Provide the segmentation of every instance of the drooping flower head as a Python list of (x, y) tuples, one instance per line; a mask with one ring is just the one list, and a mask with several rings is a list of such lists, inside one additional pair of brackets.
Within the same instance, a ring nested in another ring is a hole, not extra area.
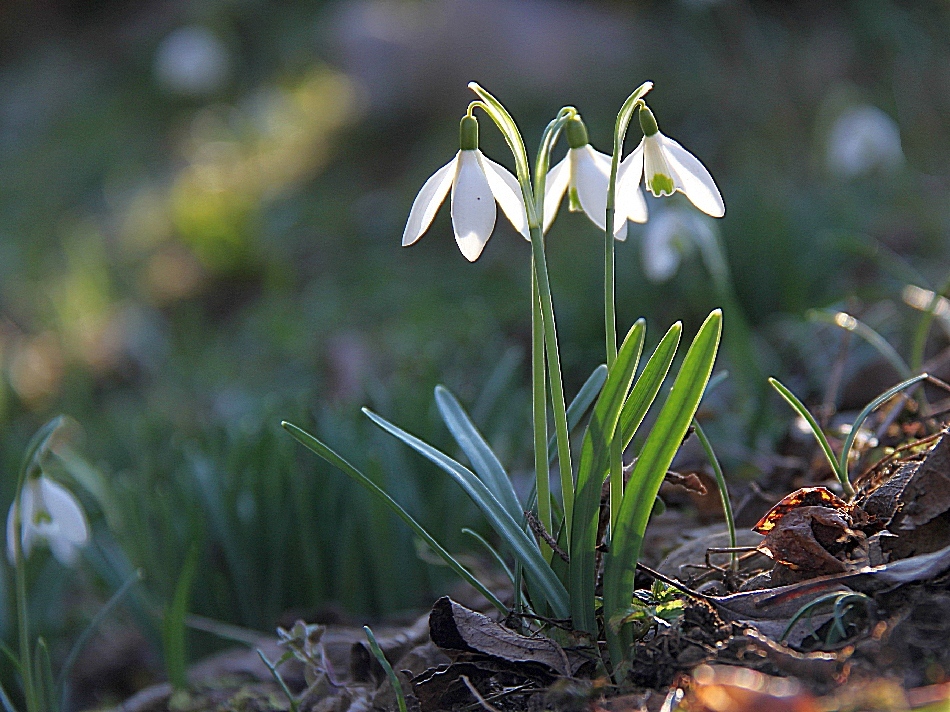
[(623, 195), (638, 188), (642, 177), (647, 189), (656, 197), (668, 196), (677, 191), (681, 192), (700, 210), (713, 217), (722, 217), (725, 212), (725, 206), (719, 191), (711, 175), (699, 160), (675, 141), (660, 132), (655, 118), (649, 108), (642, 104), (639, 113), (639, 119), (644, 136), (637, 148), (623, 161), (619, 172), (618, 195)]
[(402, 246), (412, 245), (423, 235), (431, 224), (440, 206), (451, 188), (451, 212), (454, 234), (460, 250), (465, 258), (472, 262), (478, 259), (494, 228), (496, 217), (496, 201), (518, 232), (528, 239), (527, 217), (519, 183), (508, 170), (487, 158), (478, 148), (478, 123), (474, 116), (467, 114), (460, 122), (460, 149), (452, 161), (439, 169), (426, 181), (413, 202), (402, 240)]
[[(545, 186), (543, 231), (547, 231), (555, 218), (564, 194), (568, 194), (570, 211), (582, 211), (602, 230), (606, 230), (606, 216), (607, 196), (611, 167), (611, 157), (594, 149), (590, 144), (586, 127), (580, 116), (575, 116), (567, 122), (565, 129), (569, 147), (566, 157), (548, 172)], [(647, 208), (643, 195), (635, 185), (633, 189), (618, 197), (613, 228), (614, 237), (619, 240), (625, 240), (627, 230), (626, 223), (627, 219), (642, 223), (647, 221)]]
[[(89, 536), (89, 527), (84, 513), (76, 497), (64, 487), (46, 476), (29, 477), (24, 483), (19, 499), (20, 536), (23, 556), (28, 558), (35, 544), (45, 540), (54, 555), (63, 565), (70, 566), (75, 562), (79, 549), (87, 543)], [(13, 502), (9, 511), (6, 530), (8, 559), (15, 564), (15, 525), (17, 502)]]

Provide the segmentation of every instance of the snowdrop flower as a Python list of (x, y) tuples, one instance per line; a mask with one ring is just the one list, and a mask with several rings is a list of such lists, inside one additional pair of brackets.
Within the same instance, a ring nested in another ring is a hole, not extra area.
[(516, 179), (507, 169), (485, 157), (478, 148), (478, 123), (472, 115), (465, 115), (460, 124), (460, 150), (453, 160), (434, 173), (424, 184), (413, 203), (402, 240), (402, 246), (412, 245), (426, 232), (451, 187), (451, 215), (456, 242), (465, 258), (472, 262), (478, 259), (494, 228), (496, 217), (496, 201), (513, 225), (525, 238), (529, 238), (526, 213), (520, 187)]
[[(45, 476), (30, 477), (24, 484), (20, 497), (21, 546), (24, 558), (29, 556), (36, 541), (45, 540), (51, 548), (53, 554), (63, 565), (70, 566), (75, 562), (78, 551), (89, 539), (89, 530), (85, 515), (77, 499), (66, 488)], [(7, 521), (7, 553), (11, 563), (15, 563), (14, 523), (16, 503), (9, 510)]]
[(859, 105), (847, 109), (836, 120), (829, 135), (827, 151), (827, 165), (832, 172), (851, 178), (866, 174), (878, 167), (890, 170), (898, 168), (904, 163), (899, 127), (892, 117), (879, 108), (869, 105)]
[[(569, 145), (568, 155), (548, 172), (545, 185), (543, 231), (547, 232), (555, 217), (565, 192), (569, 195), (569, 207), (571, 211), (582, 211), (602, 230), (606, 230), (606, 212), (608, 187), (611, 168), (611, 157), (594, 149), (590, 144), (586, 127), (578, 115), (566, 124), (566, 133)], [(636, 185), (621, 196), (618, 190), (613, 229), (615, 239), (624, 240), (627, 232), (626, 219), (641, 223), (647, 221), (647, 209), (644, 197)]]
[(713, 217), (723, 217), (725, 210), (724, 202), (712, 177), (702, 163), (678, 143), (659, 132), (655, 118), (649, 108), (641, 105), (639, 117), (644, 136), (637, 148), (622, 162), (618, 182), (618, 196), (638, 189), (642, 177), (648, 190), (656, 197), (672, 195), (676, 191), (682, 192), (698, 209)]
[(684, 208), (668, 208), (660, 211), (651, 218), (643, 234), (641, 246), (644, 271), (648, 279), (655, 283), (661, 283), (670, 279), (676, 272), (682, 259), (698, 247), (711, 274), (715, 277), (725, 276), (727, 270), (715, 230), (710, 221), (691, 210)]

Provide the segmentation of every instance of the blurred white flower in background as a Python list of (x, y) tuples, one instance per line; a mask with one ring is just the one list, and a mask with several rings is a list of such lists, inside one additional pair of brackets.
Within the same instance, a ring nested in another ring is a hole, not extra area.
[[(31, 477), (24, 483), (20, 498), (21, 545), (24, 558), (29, 557), (34, 545), (44, 539), (56, 558), (65, 566), (72, 566), (75, 562), (79, 549), (87, 543), (89, 536), (89, 529), (84, 512), (75, 496), (63, 486), (45, 476)], [(9, 509), (6, 530), (8, 559), (15, 564), (14, 538), (16, 534), (14, 523), (16, 502)]]
[(834, 173), (850, 178), (864, 175), (878, 168), (893, 170), (903, 165), (904, 161), (899, 128), (895, 120), (882, 110), (872, 105), (862, 104), (847, 108), (836, 119), (829, 133), (826, 158), (828, 168)]
[(676, 272), (682, 259), (698, 248), (709, 271), (716, 280), (727, 278), (727, 269), (713, 221), (685, 207), (655, 209), (644, 230), (641, 245), (644, 272), (651, 281), (659, 283), (669, 280)]
[(176, 94), (197, 96), (213, 94), (223, 88), (228, 79), (230, 68), (230, 60), (228, 52), (222, 41), (208, 29), (200, 26), (188, 26), (177, 29), (162, 40), (155, 54), (154, 69), (158, 82), (166, 89)]

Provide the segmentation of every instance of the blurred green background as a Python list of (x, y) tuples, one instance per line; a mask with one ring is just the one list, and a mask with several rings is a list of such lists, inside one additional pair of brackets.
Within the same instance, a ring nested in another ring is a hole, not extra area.
[[(900, 298), (906, 284), (933, 288), (946, 280), (950, 181), (950, 8), (946, 2), (749, 2), (742, 0), (571, 2), (564, 0), (353, 0), (270, 3), (253, 0), (51, 0), (0, 6), (0, 439), (3, 448), (0, 502), (7, 511), (20, 455), (32, 431), (59, 412), (78, 423), (72, 447), (93, 467), (71, 464), (97, 534), (81, 569), (68, 575), (50, 561), (35, 566), (35, 617), (49, 637), (71, 630), (136, 566), (147, 576), (136, 603), (143, 636), (155, 638), (154, 614), (171, 595), (191, 541), (200, 542), (202, 561), (191, 608), (205, 616), (268, 632), (288, 610), (388, 616), (425, 607), (452, 579), (420, 558), (403, 526), (387, 515), (363, 516), (375, 504), (279, 431), (281, 418), (309, 427), (370, 473), (455, 550), (465, 549), (458, 528), (478, 518), (440, 474), (368, 427), (358, 408), (367, 404), (409, 430), (451, 450), (432, 404), (432, 387), (443, 382), (460, 395), (515, 474), (530, 468), (527, 381), (529, 248), (502, 218), (481, 260), (468, 265), (454, 244), (446, 208), (417, 246), (398, 246), (409, 207), (423, 181), (457, 151), (457, 122), (471, 98), (465, 84), (476, 79), (506, 104), (533, 148), (546, 122), (566, 103), (581, 110), (596, 148), (608, 148), (616, 112), (629, 91), (648, 78), (656, 83), (648, 99), (663, 129), (709, 166), (727, 203), (726, 218), (677, 232), (678, 272), (659, 282), (644, 268), (653, 220), (617, 247), (620, 327), (647, 316), (653, 342), (678, 318), (691, 334), (712, 307), (726, 306), (722, 367), (735, 375), (711, 405), (710, 427), (731, 470), (753, 477), (755, 457), (775, 445), (789, 412), (762, 392), (764, 375), (778, 375), (804, 397), (820, 394), (840, 340), (835, 331), (802, 318), (811, 307), (847, 307), (880, 331), (905, 355), (917, 316)], [(585, 217), (564, 211), (549, 234), (549, 256), (566, 379), (571, 394), (602, 359), (602, 238)], [(725, 254), (732, 284), (712, 284), (706, 252), (691, 247), (699, 233), (712, 236)], [(844, 377), (860, 406), (862, 373), (881, 359), (873, 349), (856, 343)], [(511, 167), (501, 138), (482, 120), (482, 149)], [(653, 218), (688, 208), (679, 197), (649, 203)], [(0, 611), (0, 634), (13, 642), (12, 604)], [(947, 341), (935, 332), (928, 356)]]

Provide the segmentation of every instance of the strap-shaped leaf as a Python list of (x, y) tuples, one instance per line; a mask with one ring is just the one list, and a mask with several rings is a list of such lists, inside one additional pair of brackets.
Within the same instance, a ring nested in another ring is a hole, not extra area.
[(632, 326), (623, 342), (598, 398), (584, 437), (579, 465), (574, 511), (573, 527), (569, 534), (570, 545), (569, 586), (571, 594), (571, 614), (574, 628), (596, 634), (594, 590), (596, 577), (595, 564), (596, 534), (602, 487), (609, 465), (610, 444), (616, 429), (622, 407), (635, 374), (645, 334), (645, 322), (641, 319)]
[[(592, 372), (568, 407), (567, 411), (568, 429), (572, 431), (578, 424), (599, 394), (607, 377), (607, 368), (606, 364), (601, 364)], [(556, 436), (552, 435), (548, 442), (548, 461), (553, 462), (557, 454)]]
[(398, 516), (437, 554), (464, 580), (470, 584), (501, 612), (507, 615), (508, 611), (504, 605), (491, 591), (466, 569), (447, 551), (397, 502), (365, 475), (326, 445), (310, 434), (297, 426), (283, 420), (281, 424), (296, 440), (330, 464), (336, 467), (381, 500)]
[(471, 463), (474, 471), (512, 518), (520, 523), (524, 518), (524, 513), (507, 472), (455, 396), (446, 388), (440, 385), (435, 388), (435, 399), (442, 418), (456, 441)]
[(621, 411), (619, 425), (624, 449), (629, 444), (654, 401), (668, 373), (678, 347), (682, 331), (682, 323), (676, 322), (671, 327), (657, 346), (635, 383)]
[(610, 549), (606, 557), (603, 592), (605, 626), (611, 661), (615, 668), (620, 665), (630, 641), (624, 632), (613, 629), (612, 621), (629, 605), (634, 586), (634, 576), (646, 526), (661, 483), (696, 412), (713, 368), (721, 333), (722, 312), (717, 309), (709, 315), (694, 339), (668, 397), (642, 450), (626, 487)]
[(524, 566), (526, 576), (534, 581), (539, 591), (545, 596), (556, 618), (567, 618), (570, 614), (567, 591), (542, 555), (537, 544), (510, 515), (492, 494), (485, 484), (472, 472), (442, 452), (401, 429), (380, 416), (365, 408), (363, 412), (376, 424), (408, 445), (438, 466), (458, 483), (474, 502), (498, 534)]

